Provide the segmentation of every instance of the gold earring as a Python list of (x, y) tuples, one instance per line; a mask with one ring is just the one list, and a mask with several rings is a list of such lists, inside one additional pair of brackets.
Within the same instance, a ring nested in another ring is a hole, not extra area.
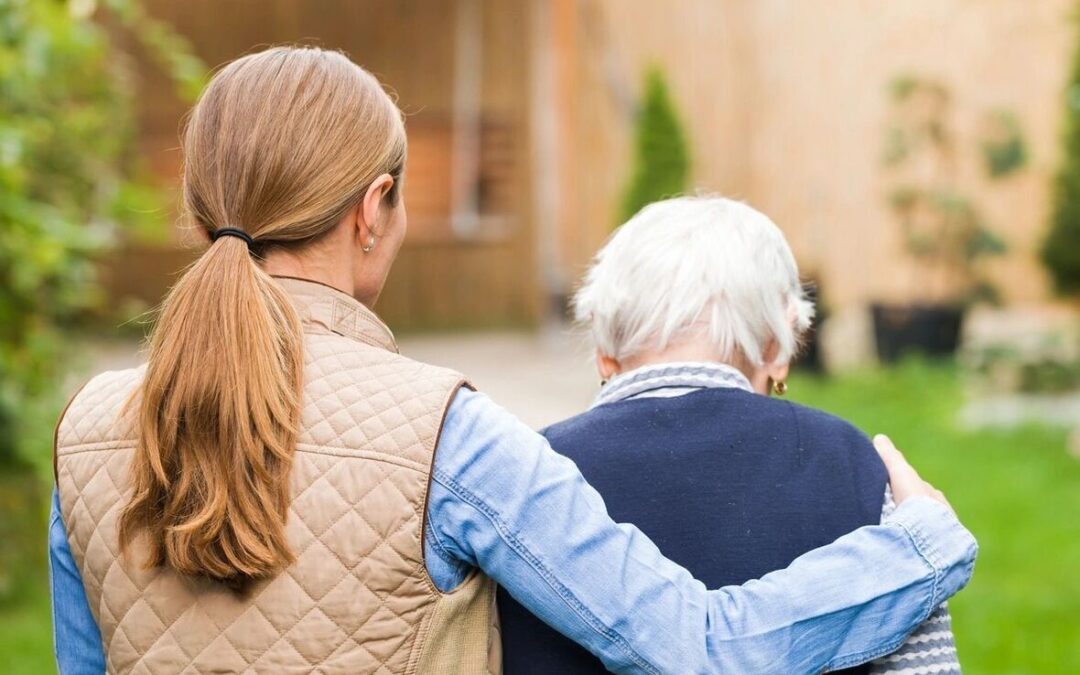
[(367, 245), (368, 246), (362, 246), (361, 249), (363, 252), (368, 253), (372, 251), (375, 247), (376, 241), (374, 236), (371, 236)]
[(784, 396), (788, 390), (788, 386), (786, 381), (775, 381), (773, 384), (773, 390), (776, 395), (780, 396)]

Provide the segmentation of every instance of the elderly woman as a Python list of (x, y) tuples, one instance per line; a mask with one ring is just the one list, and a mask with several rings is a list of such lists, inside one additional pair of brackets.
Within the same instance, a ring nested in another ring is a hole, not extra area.
[[(575, 300), (577, 317), (593, 338), (602, 388), (591, 410), (545, 430), (552, 447), (573, 459), (589, 482), (601, 493), (614, 520), (635, 523), (669, 555), (711, 587), (743, 583), (789, 565), (792, 560), (863, 525), (877, 523), (891, 508), (884, 468), (869, 439), (849, 423), (820, 411), (769, 397), (786, 393), (789, 367), (815, 311), (802, 292), (795, 260), (780, 230), (767, 217), (742, 203), (717, 197), (671, 199), (648, 206), (623, 226), (600, 252)], [(601, 662), (533, 618), (503, 592), (499, 597), (506, 674), (604, 672)], [(898, 651), (855, 672), (959, 673), (947, 609), (942, 604)]]

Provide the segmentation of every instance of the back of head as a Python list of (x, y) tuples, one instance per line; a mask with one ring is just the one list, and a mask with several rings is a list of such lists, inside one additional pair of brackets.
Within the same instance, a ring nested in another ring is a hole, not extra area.
[(688, 339), (706, 338), (725, 362), (745, 362), (759, 367), (766, 358), (766, 346), (775, 340), (777, 362), (791, 360), (813, 315), (813, 306), (804, 298), (794, 258), (779, 228), (767, 217), (744, 203), (720, 197), (682, 197), (651, 203), (620, 227), (599, 252), (574, 300), (577, 321), (587, 327), (600, 353), (623, 362), (649, 350), (659, 352)]
[[(149, 566), (167, 566), (182, 574), (210, 578), (236, 587), (279, 572), (294, 559), (283, 530), (289, 502), (288, 476), (299, 424), (303, 357), (300, 322), (286, 295), (260, 267), (258, 257), (273, 247), (304, 248), (329, 232), (362, 197), (369, 184), (381, 174), (401, 175), (406, 148), (402, 116), (375, 78), (340, 53), (311, 48), (280, 47), (243, 57), (219, 70), (191, 112), (184, 138), (184, 204), (191, 218), (211, 239), (210, 247), (184, 274), (167, 296), (151, 339), (149, 362), (138, 408), (138, 445), (132, 465), (133, 494), (120, 519), (121, 547), (145, 536)], [(224, 227), (242, 230), (251, 240), (213, 234)]]

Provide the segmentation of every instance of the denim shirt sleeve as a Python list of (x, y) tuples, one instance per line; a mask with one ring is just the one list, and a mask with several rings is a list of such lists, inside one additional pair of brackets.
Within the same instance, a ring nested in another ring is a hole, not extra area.
[[(959, 675), (962, 671), (958, 656), (947, 603), (943, 603), (936, 608), (927, 620), (921, 624), (908, 636), (906, 641), (897, 651), (876, 660), (870, 664), (870, 675), (904, 675), (914, 668), (922, 672), (932, 672), (938, 675)], [(888, 519), (897, 508), (890, 488), (886, 486), (882, 512), (882, 521)]]
[(662, 554), (649, 539), (632, 525), (613, 523), (601, 498), (585, 481), (573, 462), (551, 450), (546, 441), (483, 395), (463, 389), (451, 404), (437, 450), (428, 507), (428, 567), (437, 585), (447, 591), (472, 567), (479, 567), (540, 618), (593, 653), (615, 672), (680, 673), (746, 672), (761, 673), (807, 673), (856, 665), (895, 650), (932, 609), (967, 584), (977, 551), (974, 539), (946, 507), (926, 498), (908, 499), (883, 525), (864, 527), (797, 559), (789, 567), (743, 585), (710, 590)]
[(61, 675), (101, 674), (105, 672), (105, 658), (99, 629), (92, 615), (78, 568), (74, 561), (61, 515), (58, 491), (54, 489), (51, 508), (48, 538), (54, 647), (58, 670)]

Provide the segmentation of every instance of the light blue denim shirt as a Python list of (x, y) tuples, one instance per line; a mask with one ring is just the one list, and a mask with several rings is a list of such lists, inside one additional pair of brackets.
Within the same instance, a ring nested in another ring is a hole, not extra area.
[[(811, 673), (853, 665), (895, 650), (932, 609), (968, 583), (976, 554), (975, 540), (946, 507), (924, 497), (903, 503), (884, 525), (863, 528), (796, 560), (790, 567), (738, 587), (708, 590), (685, 570), (662, 556), (654, 544), (632, 525), (613, 523), (599, 494), (586, 483), (573, 462), (551, 450), (545, 439), (480, 393), (462, 390), (451, 405), (440, 439), (429, 498), (425, 557), (429, 571), (439, 589), (452, 590), (473, 568), (480, 568), (538, 616), (600, 657), (611, 671), (627, 673)], [(54, 498), (50, 542), (56, 655), (61, 674), (104, 672), (104, 652)]]

